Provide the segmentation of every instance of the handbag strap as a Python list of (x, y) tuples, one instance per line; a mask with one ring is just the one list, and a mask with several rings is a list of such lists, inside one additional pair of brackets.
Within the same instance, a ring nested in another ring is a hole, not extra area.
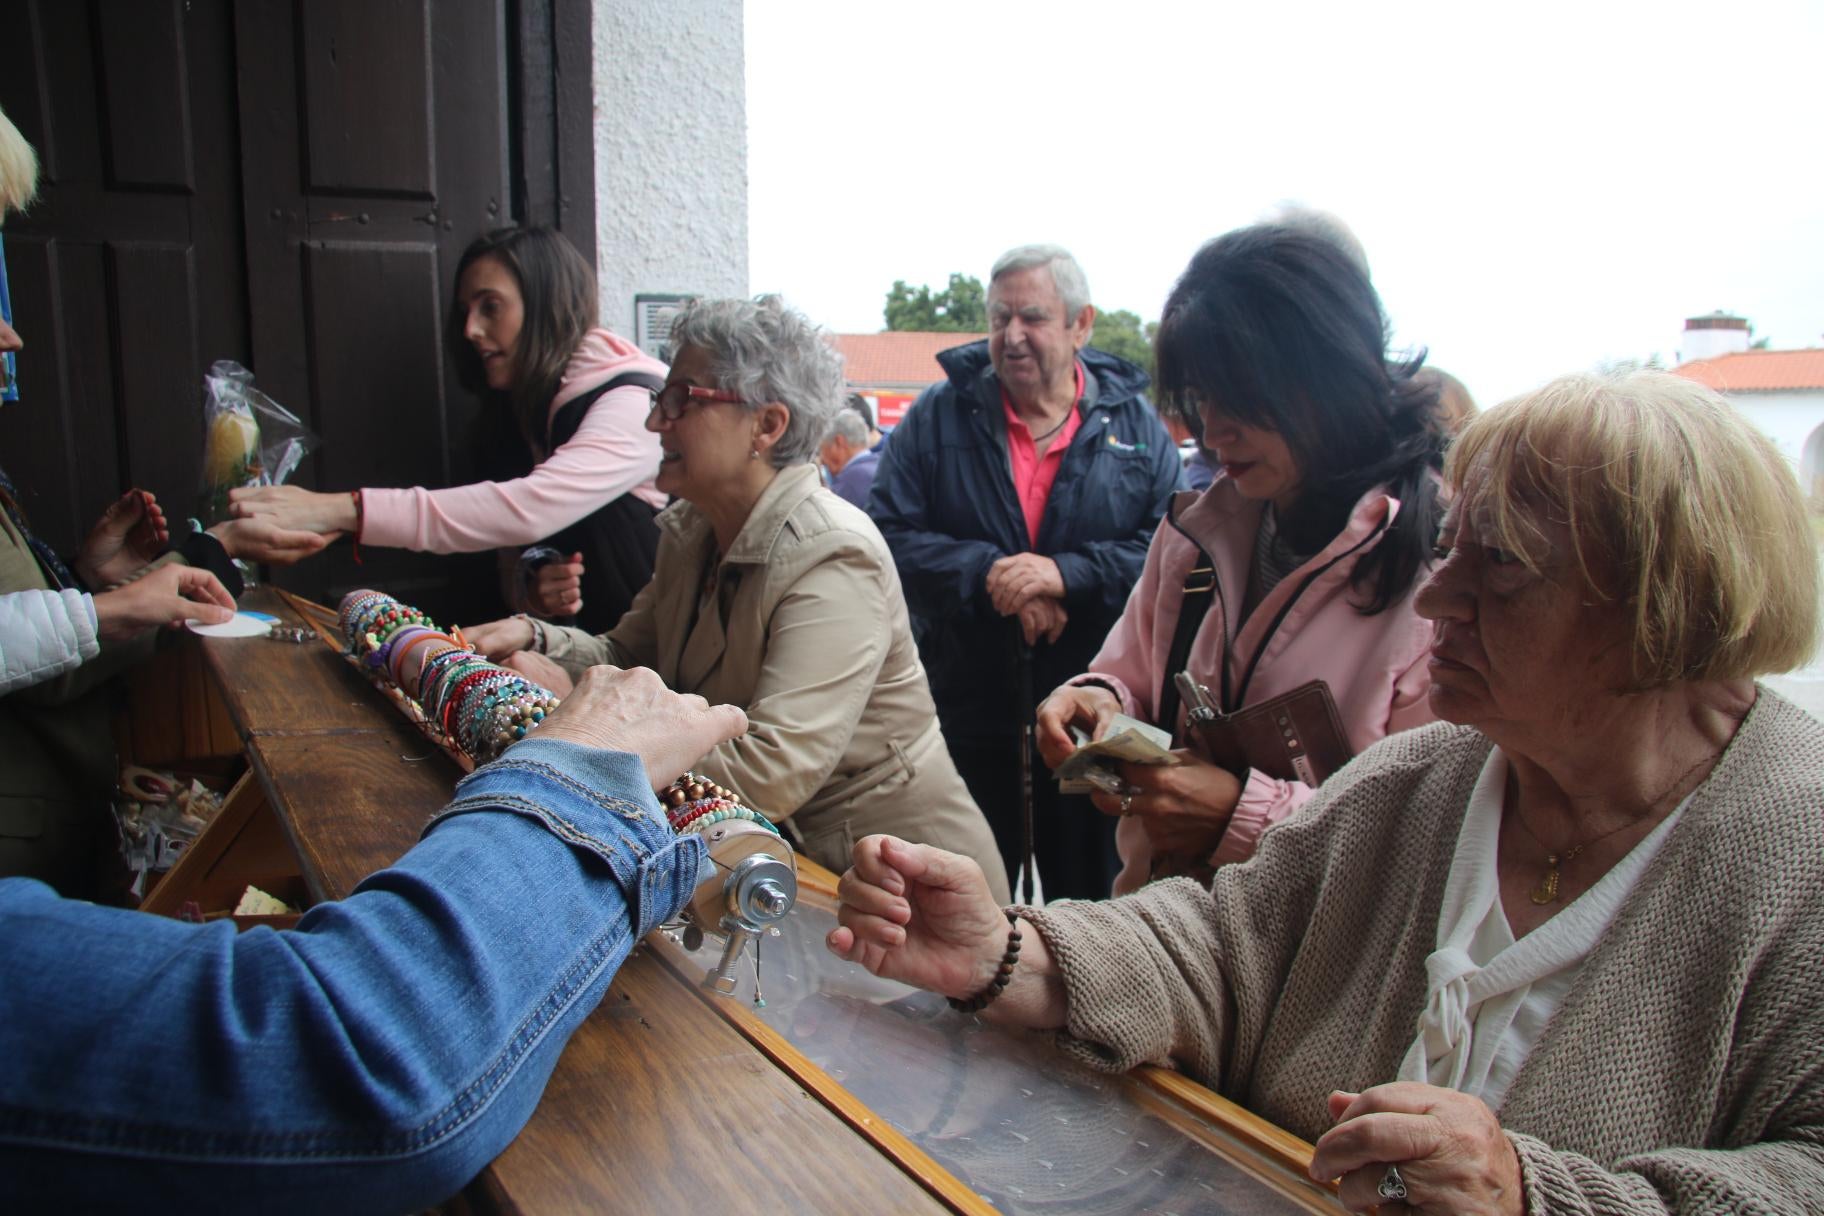
[[(1158, 726), (1176, 735), (1176, 720), (1181, 703), (1175, 680), (1176, 673), (1186, 670), (1190, 648), (1213, 599), (1221, 595), (1210, 555), (1177, 523), (1175, 499), (1166, 520), (1196, 547), (1196, 558), (1184, 581), (1184, 595), (1160, 691)], [(1306, 574), (1293, 594), (1282, 603), (1245, 668), (1238, 693), (1231, 700), (1229, 670), (1230, 666), (1226, 654), (1220, 661), (1220, 686), (1218, 707), (1225, 716), (1241, 710), (1258, 663), (1294, 604), (1324, 573), (1374, 540), (1386, 527), (1384, 520), (1353, 546)]]
[(1178, 525), (1176, 518), (1178, 499), (1174, 498), (1167, 512), (1167, 521), (1195, 547), (1196, 555), (1183, 583), (1180, 608), (1157, 702), (1158, 712), (1156, 723), (1160, 728), (1176, 736), (1181, 699), (1174, 677), (1186, 667), (1191, 646), (1218, 591), (1213, 561), (1208, 553)]
[(630, 371), (622, 373), (566, 402), (552, 418), (547, 429), (547, 455), (574, 437), (590, 407), (598, 400), (616, 389), (634, 385), (655, 393), (663, 389), (665, 381), (652, 373), (640, 371)]

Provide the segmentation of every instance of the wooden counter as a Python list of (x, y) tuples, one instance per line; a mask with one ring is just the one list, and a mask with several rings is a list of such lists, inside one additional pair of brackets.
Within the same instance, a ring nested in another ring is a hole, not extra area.
[[(807, 866), (805, 890), (782, 939), (767, 944), (766, 1012), (742, 995), (720, 998), (699, 987), (706, 961), (658, 934), (628, 958), (601, 1005), (573, 1036), (528, 1127), (454, 1205), (467, 1211), (784, 1212), (1304, 1212), (1341, 1210), (1295, 1168), (1310, 1148), (1174, 1075), (1145, 1069), (1127, 1079), (1077, 1075), (1046, 1044), (918, 1005), (921, 997), (828, 957), (819, 937), (832, 908), (829, 874)], [(211, 638), (199, 644), (250, 762), (252, 778), (240, 804), (268, 808), (294, 850), (312, 902), (337, 899), (411, 847), (427, 818), (446, 802), (460, 771), (327, 644)], [(940, 1098), (915, 1116), (888, 1108), (915, 1087), (874, 1083), (874, 1108), (850, 1090), (889, 1055), (907, 1077), (939, 1077)], [(312, 607), (261, 589), (245, 604), (306, 625), (326, 620)], [(1106, 1170), (1087, 1159), (1081, 1145), (1045, 1146), (1054, 1123), (1108, 1150)], [(198, 848), (196, 867), (232, 868), (217, 850)], [(1083, 1119), (1030, 1103), (1073, 1102), (1096, 1119)]]

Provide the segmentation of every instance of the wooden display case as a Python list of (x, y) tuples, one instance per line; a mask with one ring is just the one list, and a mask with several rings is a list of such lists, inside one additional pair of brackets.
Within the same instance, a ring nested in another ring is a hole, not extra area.
[[(751, 973), (732, 998), (702, 988), (714, 944), (694, 955), (661, 930), (630, 955), (600, 1006), (571, 1039), (531, 1120), (512, 1145), (449, 1206), (461, 1212), (627, 1211), (1285, 1213), (1340, 1212), (1332, 1194), (1303, 1177), (1311, 1147), (1173, 1073), (1151, 1068), (1114, 1078), (1074, 1068), (1041, 1036), (1015, 1035), (948, 1012), (941, 999), (880, 980), (827, 954), (821, 938), (833, 920), (834, 877), (801, 859), (801, 896), (780, 937), (764, 942), (761, 973), (766, 1005), (755, 1005)], [(249, 766), (222, 813), (147, 903), (153, 911), (253, 880), (288, 861), (306, 902), (334, 900), (411, 848), (427, 818), (446, 802), (460, 771), (332, 649), (333, 616), (321, 608), (263, 589), (248, 604), (320, 631), (321, 640), (298, 645), (265, 639), (192, 639)]]

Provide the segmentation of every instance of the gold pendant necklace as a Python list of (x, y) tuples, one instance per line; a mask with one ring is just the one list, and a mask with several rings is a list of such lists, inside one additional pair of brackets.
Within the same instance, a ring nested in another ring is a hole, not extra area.
[(1560, 869), (1561, 864), (1567, 864), (1583, 851), (1584, 845), (1579, 843), (1561, 856), (1555, 853), (1548, 853), (1546, 861), (1547, 871), (1528, 894), (1533, 904), (1541, 906), (1555, 902), (1559, 898)]
[(1560, 871), (1591, 845), (1602, 841), (1654, 815), (1660, 805), (1679, 790), (1703, 765), (1719, 756), (1723, 748), (1718, 748), (1698, 760), (1652, 801), (1643, 815), (1588, 840), (1576, 844), (1561, 853), (1550, 850), (1532, 829), (1515, 805), (1514, 816), (1523, 830), (1541, 849), (1546, 850), (1546, 871), (1528, 894), (1532, 904), (1542, 906), (1556, 902), (1560, 894)]

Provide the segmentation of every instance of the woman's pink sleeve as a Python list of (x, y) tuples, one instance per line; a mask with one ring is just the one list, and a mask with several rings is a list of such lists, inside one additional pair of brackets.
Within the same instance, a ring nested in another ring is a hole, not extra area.
[(577, 433), (524, 478), (441, 489), (363, 489), (363, 543), (439, 553), (470, 552), (494, 547), (528, 545), (547, 538), (652, 479), (659, 463), (658, 436), (643, 427), (649, 403), (647, 390), (628, 385), (606, 395), (589, 410)]

